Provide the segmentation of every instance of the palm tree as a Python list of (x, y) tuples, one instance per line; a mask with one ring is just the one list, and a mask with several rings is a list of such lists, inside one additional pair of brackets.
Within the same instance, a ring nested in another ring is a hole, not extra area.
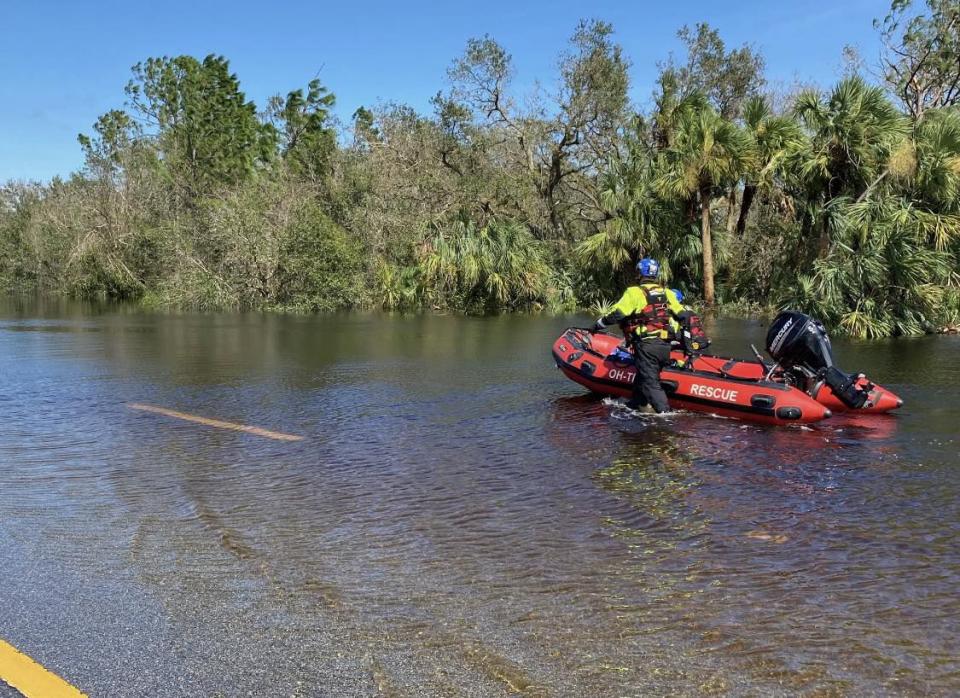
[(928, 113), (914, 128), (912, 138), (904, 138), (873, 165), (872, 182), (861, 176), (856, 187), (849, 183), (826, 206), (825, 216), (831, 237), (829, 248), (812, 265), (813, 274), (802, 276), (795, 290), (784, 299), (792, 305), (806, 309), (851, 335), (869, 337), (896, 334), (919, 334), (952, 321), (958, 308), (958, 288), (960, 284), (954, 244), (960, 237), (960, 115), (944, 111)]
[[(699, 231), (691, 225), (687, 202), (661, 196), (656, 188), (658, 172), (653, 154), (658, 129), (667, 128), (660, 135), (676, 133), (679, 120), (658, 117), (654, 123), (638, 122), (635, 131), (627, 134), (623, 156), (613, 160), (599, 179), (599, 196), (605, 220), (595, 233), (585, 238), (575, 249), (584, 277), (582, 299), (599, 302), (617, 292), (635, 276), (633, 264), (644, 255), (651, 255), (661, 260), (661, 278), (689, 289), (697, 289), (701, 283), (702, 246)], [(680, 110), (688, 110), (691, 104), (706, 104), (695, 95)]]
[(945, 214), (960, 214), (960, 110), (931, 110), (916, 126), (913, 138), (916, 166), (910, 186), (913, 200), (932, 210)]
[(812, 275), (800, 275), (799, 282), (783, 299), (788, 305), (806, 310), (848, 334), (861, 337), (920, 334), (938, 326), (950, 316), (950, 296), (960, 281), (954, 256), (947, 249), (937, 249), (935, 238), (931, 239), (931, 213), (914, 207), (908, 200), (894, 195), (884, 195), (846, 204), (833, 222), (834, 242), (826, 257), (814, 261)]
[(744, 177), (744, 189), (736, 229), (737, 235), (744, 235), (747, 217), (755, 197), (759, 189), (770, 187), (790, 155), (803, 149), (807, 144), (797, 122), (788, 117), (774, 115), (766, 98), (761, 96), (756, 96), (749, 99), (744, 106), (743, 115), (747, 133), (753, 142), (756, 155), (753, 165)]
[(437, 229), (435, 237), (423, 245), (420, 262), (423, 297), (444, 305), (452, 300), (466, 309), (499, 310), (526, 307), (545, 300), (550, 271), (543, 248), (527, 228), (514, 221), (493, 221), (482, 227), (477, 227), (472, 220), (459, 220), (448, 226)]
[(688, 111), (680, 116), (672, 145), (662, 152), (658, 165), (660, 174), (655, 185), (661, 195), (690, 200), (698, 196), (700, 208), (704, 299), (707, 304), (715, 303), (713, 247), (711, 233), (710, 207), (715, 196), (738, 180), (752, 165), (754, 157), (754, 147), (746, 133), (734, 123), (723, 118), (710, 106)]
[(652, 139), (655, 146), (659, 149), (665, 149), (672, 145), (683, 119), (688, 117), (693, 113), (709, 108), (709, 102), (707, 98), (702, 92), (696, 91), (682, 93), (676, 79), (675, 74), (667, 73), (660, 76), (660, 92), (655, 99), (655, 107), (652, 122)]
[(837, 220), (841, 196), (856, 200), (866, 195), (888, 175), (887, 164), (891, 155), (903, 142), (908, 132), (909, 122), (886, 97), (882, 88), (868, 85), (858, 75), (841, 80), (828, 97), (815, 90), (804, 91), (795, 99), (794, 112), (810, 137), (810, 147), (799, 154), (798, 173), (807, 190), (807, 196), (813, 215), (820, 218), (819, 255), (822, 259), (829, 251), (831, 239), (831, 220)]
[(625, 270), (641, 252), (656, 245), (656, 227), (654, 223), (659, 201), (650, 190), (649, 159), (628, 158), (614, 161), (600, 179), (600, 198), (606, 220), (597, 232), (584, 239), (576, 248), (576, 255), (589, 268), (609, 270), (615, 278), (618, 271)]

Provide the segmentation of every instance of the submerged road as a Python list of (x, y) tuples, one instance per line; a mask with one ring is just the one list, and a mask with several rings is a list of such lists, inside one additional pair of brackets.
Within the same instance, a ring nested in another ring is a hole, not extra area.
[[(0, 680), (7, 685), (0, 692), (1, 698), (12, 689), (29, 698), (78, 698), (86, 695), (62, 678), (0, 638)], [(242, 432), (266, 438), (284, 441), (300, 441), (303, 437), (277, 432), (249, 425), (242, 425), (197, 415), (192, 415), (156, 406), (133, 403), (126, 405), (131, 409), (143, 411), (183, 420), (210, 427)], [(116, 686), (126, 692), (131, 686)]]
[(56, 698), (79, 698), (84, 695), (74, 687), (4, 641), (0, 640), (0, 680), (29, 698), (35, 697)]
[[(254, 315), (146, 315), (89, 306), (0, 305), (0, 565), (4, 571), (0, 640), (73, 688), (89, 696), (446, 696), (797, 695), (949, 695), (960, 691), (960, 554), (955, 545), (960, 529), (958, 449), (960, 338), (933, 337), (895, 342), (837, 343), (837, 362), (889, 386), (908, 401), (899, 415), (870, 419), (838, 418), (803, 429), (768, 428), (694, 415), (638, 419), (584, 394), (550, 365), (549, 346), (565, 325), (583, 324), (583, 318), (283, 317)], [(710, 329), (721, 353), (735, 353), (764, 334), (759, 323), (726, 321)], [(15, 655), (0, 650), (0, 679), (11, 680)], [(0, 698), (18, 693), (0, 682)]]

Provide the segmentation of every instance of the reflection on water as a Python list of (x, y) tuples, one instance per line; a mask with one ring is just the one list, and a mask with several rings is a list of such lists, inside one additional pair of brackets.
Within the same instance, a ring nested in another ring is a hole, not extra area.
[[(957, 436), (960, 343), (954, 337), (836, 345), (839, 364), (888, 384), (908, 402), (897, 416), (839, 417), (812, 428), (768, 428), (684, 413), (665, 418), (633, 418), (583, 393), (550, 366), (549, 345), (562, 328), (583, 318), (297, 317), (254, 315), (153, 316), (115, 307), (0, 305), (0, 402), (7, 418), (0, 424), (0, 529), (12, 539), (90, 576), (122, 576), (160, 596), (175, 618), (232, 614), (252, 632), (294, 638), (308, 655), (322, 627), (346, 656), (362, 661), (374, 691), (440, 694), (617, 695), (651, 693), (953, 693), (960, 687), (958, 575)], [(128, 410), (129, 401), (306, 436), (302, 443), (277, 442)], [(719, 321), (720, 353), (741, 354), (765, 332), (759, 323)]]

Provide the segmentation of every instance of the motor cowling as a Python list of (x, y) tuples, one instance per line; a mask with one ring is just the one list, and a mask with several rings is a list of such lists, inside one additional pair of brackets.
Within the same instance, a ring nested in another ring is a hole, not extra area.
[(859, 376), (847, 374), (834, 365), (832, 347), (828, 334), (821, 322), (797, 311), (783, 311), (775, 318), (768, 331), (766, 339), (766, 348), (771, 357), (786, 369), (796, 369), (816, 382), (825, 382), (839, 399), (851, 408), (861, 408), (867, 399), (869, 391), (861, 389), (857, 384)]

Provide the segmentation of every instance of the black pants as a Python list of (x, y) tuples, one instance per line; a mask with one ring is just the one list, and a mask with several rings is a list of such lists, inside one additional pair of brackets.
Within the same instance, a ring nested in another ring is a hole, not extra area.
[(637, 371), (634, 379), (632, 401), (639, 405), (652, 405), (657, 413), (662, 413), (670, 411), (666, 395), (660, 384), (660, 370), (669, 364), (671, 347), (668, 342), (656, 339), (634, 341), (634, 358)]

